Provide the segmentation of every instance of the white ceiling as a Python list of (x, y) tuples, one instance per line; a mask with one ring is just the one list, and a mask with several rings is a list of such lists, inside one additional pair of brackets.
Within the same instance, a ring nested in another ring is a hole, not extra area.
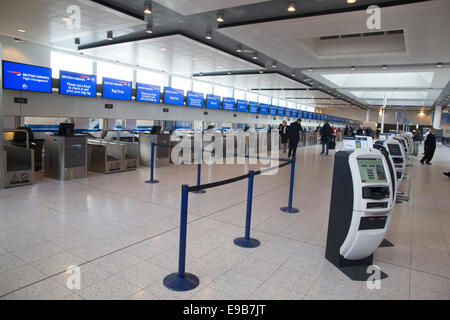
[(269, 1), (267, 0), (156, 0), (154, 1), (177, 12), (183, 15), (191, 15), (199, 13), (222, 9), (238, 6), (253, 4), (255, 3)]
[(117, 60), (123, 63), (142, 66), (156, 70), (174, 73), (182, 75), (189, 75), (202, 72), (210, 72), (226, 70), (259, 70), (261, 67), (240, 59), (234, 56), (196, 41), (180, 35), (174, 35), (166, 37), (150, 39), (84, 50), (85, 54), (106, 59)]
[[(381, 30), (404, 30), (406, 41), (406, 50), (404, 54), (396, 53), (367, 56), (364, 52), (359, 54), (356, 47), (353, 54), (334, 56), (319, 56), (301, 42), (306, 40), (325, 36), (372, 32), (378, 30), (369, 30), (366, 25), (367, 16), (366, 10), (343, 13), (284, 20), (239, 26), (219, 29), (218, 31), (225, 35), (245, 44), (266, 55), (273, 57), (292, 68), (322, 67), (385, 64), (406, 64), (448, 61), (450, 49), (450, 0), (434, 0), (411, 4), (381, 8)], [(348, 44), (344, 43), (348, 52)]]

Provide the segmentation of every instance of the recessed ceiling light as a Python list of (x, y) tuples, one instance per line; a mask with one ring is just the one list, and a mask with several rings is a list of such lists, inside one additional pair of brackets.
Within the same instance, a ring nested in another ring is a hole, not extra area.
[(262, 71), (259, 71), (260, 74), (263, 74), (264, 71), (260, 70)]
[(347, 3), (351, 4), (356, 2), (358, 0), (347, 0)]
[(271, 66), (273, 67), (271, 68), (277, 68), (277, 65), (275, 61), (274, 61)]
[(258, 55), (255, 53), (252, 57), (253, 60), (257, 60), (258, 59)]
[(383, 65), (382, 68), (384, 70), (388, 69), (388, 66), (387, 65)]
[(296, 77), (296, 74), (294, 73), (293, 72), (291, 76), (293, 77)]
[(309, 68), (308, 71), (311, 72), (314, 70), (311, 68)]
[(193, 56), (192, 61), (197, 61), (197, 59), (198, 58), (194, 57)]
[(240, 53), (243, 52), (242, 47), (242, 46), (243, 45), (239, 44), (236, 49), (236, 52)]
[(293, 1), (292, 1), (288, 3), (288, 9), (287, 7), (288, 12), (295, 12), (296, 10), (296, 3)]
[(108, 31), (107, 34), (107, 40), (111, 41), (112, 39), (113, 41), (113, 31)]
[(166, 48), (160, 48), (161, 51), (166, 51)]
[(65, 17), (64, 17), (61, 19), (65, 22), (68, 22), (69, 20), (69, 18)]
[(229, 75), (233, 74), (229, 71), (226, 73)]
[(145, 1), (144, 6), (144, 13), (147, 14), (152, 14), (152, 8), (151, 1), (147, 1), (149, 0)]
[(442, 63), (437, 63), (436, 67), (440, 68), (444, 66), (443, 65)]
[(14, 41), (18, 43), (22, 42), (20, 41), (22, 40), (18, 38), (14, 38)]
[(25, 33), (27, 31), (23, 29), (19, 29), (16, 31), (23, 33)]
[(209, 40), (213, 39), (212, 38), (211, 32), (207, 32), (205, 36), (205, 39)]
[(353, 71), (357, 68), (353, 66), (351, 68), (352, 72)]
[(153, 33), (152, 29), (152, 25), (151, 24), (147, 24), (146, 29), (146, 33), (152, 34)]
[(222, 13), (218, 13), (217, 16), (216, 21), (220, 23), (224, 22), (224, 14)]

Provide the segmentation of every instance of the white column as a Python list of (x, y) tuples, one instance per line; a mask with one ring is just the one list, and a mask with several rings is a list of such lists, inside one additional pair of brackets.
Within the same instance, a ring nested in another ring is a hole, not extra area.
[(433, 124), (433, 128), (440, 129), (441, 116), (442, 110), (442, 106), (436, 106), (434, 112)]
[(388, 96), (384, 95), (384, 101), (382, 109), (381, 124), (381, 128), (380, 132), (381, 134), (384, 133), (384, 127), (385, 113), (387, 102), (387, 97)]
[(364, 121), (369, 122), (370, 116), (370, 108), (368, 108), (366, 114), (366, 120)]

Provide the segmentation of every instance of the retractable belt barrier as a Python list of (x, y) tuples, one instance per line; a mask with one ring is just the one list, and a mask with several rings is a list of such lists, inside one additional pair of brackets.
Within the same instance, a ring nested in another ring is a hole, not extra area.
[[(211, 183), (200, 185), (200, 174), (198, 177), (197, 186), (182, 185), (180, 224), (179, 259), (178, 272), (173, 273), (166, 276), (163, 281), (164, 285), (171, 290), (180, 291), (184, 291), (191, 290), (198, 286), (200, 281), (198, 277), (193, 274), (185, 272), (186, 249), (187, 227), (188, 203), (188, 196), (189, 192), (196, 192), (240, 181), (248, 178), (247, 207), (246, 212), (245, 235), (234, 240), (235, 245), (245, 248), (254, 248), (259, 246), (260, 242), (256, 239), (250, 237), (251, 218), (253, 191), (254, 177), (272, 170), (278, 169), (291, 164), (290, 188), (289, 193), (289, 201), (287, 207), (282, 207), (280, 211), (291, 213), (299, 213), (298, 209), (292, 207), (293, 193), (293, 187), (295, 171), (295, 158), (293, 159), (270, 159), (275, 160), (283, 161), (285, 162), (277, 166), (255, 171), (251, 170), (249, 173), (236, 177)], [(199, 163), (199, 171), (200, 169), (200, 161)]]

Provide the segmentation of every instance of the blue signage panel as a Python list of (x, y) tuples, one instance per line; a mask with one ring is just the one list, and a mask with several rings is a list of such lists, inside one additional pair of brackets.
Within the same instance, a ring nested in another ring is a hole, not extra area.
[(160, 87), (155, 85), (151, 85), (147, 84), (137, 83), (136, 97), (136, 101), (140, 102), (159, 103), (160, 103), (161, 94)]
[(223, 99), (223, 103), (222, 110), (233, 111), (235, 111), (235, 100), (234, 98), (230, 98), (224, 97)]
[(308, 112), (308, 119), (312, 119), (312, 112)]
[(248, 112), (248, 101), (244, 100), (237, 100), (237, 104), (236, 108), (238, 112)]
[(314, 111), (312, 114), (312, 119), (316, 120), (317, 119), (317, 115)]
[(90, 75), (60, 70), (60, 80), (59, 93), (65, 95), (81, 96), (90, 97), (96, 97), (96, 91), (97, 79), (95, 75)]
[(297, 118), (298, 116), (298, 110), (296, 109), (292, 109), (291, 111), (291, 115), (293, 118)]
[(285, 108), (283, 107), (278, 107), (278, 116), (284, 116), (285, 112)]
[(204, 95), (205, 94), (191, 91), (188, 91), (187, 94), (187, 106), (192, 107), (203, 108), (204, 104)]
[(103, 92), (102, 94), (103, 98), (121, 100), (131, 100), (132, 90), (132, 82), (130, 81), (121, 80), (103, 77)]
[(287, 108), (285, 110), (285, 116), (287, 117), (291, 117), (291, 109)]
[(168, 87), (164, 87), (164, 104), (173, 105), (180, 105), (180, 106), (184, 105), (184, 90), (180, 89), (176, 89)]
[(260, 104), (260, 108), (259, 113), (262, 114), (268, 114), (269, 109), (269, 105), (267, 104)]
[(216, 95), (215, 95), (210, 94), (206, 95), (206, 108), (211, 109), (220, 109), (221, 101), (221, 97)]
[(271, 105), (269, 108), (269, 114), (275, 116), (277, 115), (277, 109), (278, 107), (274, 105)]
[(259, 105), (257, 102), (249, 102), (249, 113), (258, 113), (258, 109)]
[(52, 72), (50, 68), (35, 66), (7, 61), (3, 61), (3, 89), (10, 89), (27, 91), (51, 93), (52, 89), (51, 83), (52, 77)]

